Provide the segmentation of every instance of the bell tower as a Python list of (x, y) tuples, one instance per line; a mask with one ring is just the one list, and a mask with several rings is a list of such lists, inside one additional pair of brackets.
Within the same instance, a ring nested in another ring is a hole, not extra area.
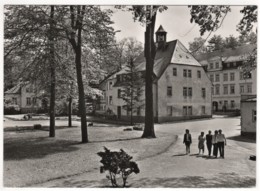
[(156, 43), (161, 44), (161, 43), (165, 43), (166, 42), (166, 38), (167, 32), (163, 29), (162, 25), (160, 25), (156, 33)]

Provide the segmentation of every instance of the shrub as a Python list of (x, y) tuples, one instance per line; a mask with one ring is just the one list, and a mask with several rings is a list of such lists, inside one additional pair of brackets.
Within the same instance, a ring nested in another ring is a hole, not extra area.
[(100, 162), (103, 164), (100, 168), (100, 173), (102, 173), (106, 171), (108, 171), (108, 173), (107, 178), (110, 180), (113, 187), (118, 187), (117, 181), (116, 178), (117, 175), (121, 175), (123, 181), (123, 185), (121, 186), (125, 187), (127, 182), (126, 182), (129, 175), (133, 173), (138, 174), (140, 171), (136, 162), (131, 161), (132, 157), (133, 156), (128, 155), (122, 148), (119, 152), (112, 152), (104, 146), (104, 152), (98, 152), (97, 154), (102, 158)]

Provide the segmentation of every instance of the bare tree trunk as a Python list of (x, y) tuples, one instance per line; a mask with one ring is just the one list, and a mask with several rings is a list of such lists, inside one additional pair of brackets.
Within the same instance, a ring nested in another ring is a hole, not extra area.
[(68, 108), (68, 127), (72, 127), (72, 115), (71, 117), (72, 113), (72, 97), (69, 97), (69, 98), (68, 102), (69, 100)]
[(50, 51), (50, 73), (51, 84), (50, 91), (50, 112), (49, 110), (50, 116), (50, 123), (49, 136), (51, 137), (55, 137), (55, 87), (56, 83), (55, 74), (55, 64), (54, 45), (54, 6), (51, 6), (50, 21), (50, 31), (49, 35)]
[(147, 10), (151, 11), (150, 12), (150, 16), (149, 14), (146, 19), (151, 21), (152, 22), (146, 25), (145, 40), (145, 54), (146, 62), (145, 91), (145, 124), (144, 131), (142, 137), (143, 138), (155, 138), (154, 125), (153, 103), (153, 71), (154, 61), (156, 50), (156, 48), (154, 42), (154, 29), (156, 17), (156, 13), (152, 14), (152, 11), (153, 7), (151, 6), (147, 6)]
[(79, 30), (78, 33), (78, 46), (80, 41), (80, 45), (76, 51), (76, 62), (77, 78), (79, 97), (79, 109), (81, 120), (81, 124), (82, 142), (87, 144), (88, 140), (87, 124), (86, 117), (86, 113), (85, 98), (83, 82), (82, 78), (82, 74), (81, 57), (81, 30)]

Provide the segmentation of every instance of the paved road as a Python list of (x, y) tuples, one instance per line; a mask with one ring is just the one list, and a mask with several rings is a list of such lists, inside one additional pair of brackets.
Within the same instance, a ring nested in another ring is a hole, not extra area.
[[(158, 124), (155, 126), (155, 130), (171, 134), (178, 134), (180, 138), (178, 140), (176, 144), (171, 147), (165, 152), (159, 155), (139, 161), (137, 162), (141, 170), (140, 174), (133, 176), (129, 179), (129, 185), (132, 187), (213, 187), (251, 187), (255, 185), (256, 169), (256, 162), (248, 160), (249, 156), (255, 154), (256, 150), (256, 144), (251, 142), (247, 142), (239, 140), (231, 140), (240, 135), (240, 118), (215, 118), (208, 120), (203, 120), (183, 122), (178, 123)], [(207, 132), (209, 130), (213, 131), (221, 128), (224, 134), (228, 137), (226, 149), (225, 159), (212, 159), (205, 156), (198, 156), (197, 138), (201, 131)], [(97, 171), (82, 174), (82, 175), (55, 180), (34, 186), (39, 187), (102, 187), (109, 184), (104, 175)], [(191, 155), (184, 155), (185, 151), (185, 147), (182, 142), (183, 133), (188, 127), (193, 137), (193, 143), (191, 147)]]

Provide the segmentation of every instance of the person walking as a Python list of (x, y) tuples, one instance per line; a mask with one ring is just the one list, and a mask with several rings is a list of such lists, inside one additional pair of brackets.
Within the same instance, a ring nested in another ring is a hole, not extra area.
[(190, 152), (190, 146), (192, 143), (192, 139), (191, 134), (190, 134), (188, 129), (186, 129), (186, 133), (184, 135), (183, 142), (186, 146), (186, 154), (189, 154)]
[(226, 139), (224, 134), (222, 134), (222, 130), (219, 130), (218, 133), (217, 138), (217, 142), (220, 154), (220, 157), (224, 158), (224, 148), (226, 144)]
[(218, 149), (217, 138), (218, 132), (219, 131), (215, 130), (214, 135), (212, 137), (213, 151), (213, 155), (216, 159), (218, 154)]
[(201, 136), (200, 134), (198, 138), (199, 143), (198, 141), (199, 155), (200, 155), (201, 150), (203, 155), (204, 153), (204, 143), (205, 141), (204, 132), (201, 132)]
[(209, 130), (207, 135), (206, 136), (206, 143), (208, 151), (208, 156), (212, 155), (211, 154), (212, 146), (212, 135), (210, 130)]

